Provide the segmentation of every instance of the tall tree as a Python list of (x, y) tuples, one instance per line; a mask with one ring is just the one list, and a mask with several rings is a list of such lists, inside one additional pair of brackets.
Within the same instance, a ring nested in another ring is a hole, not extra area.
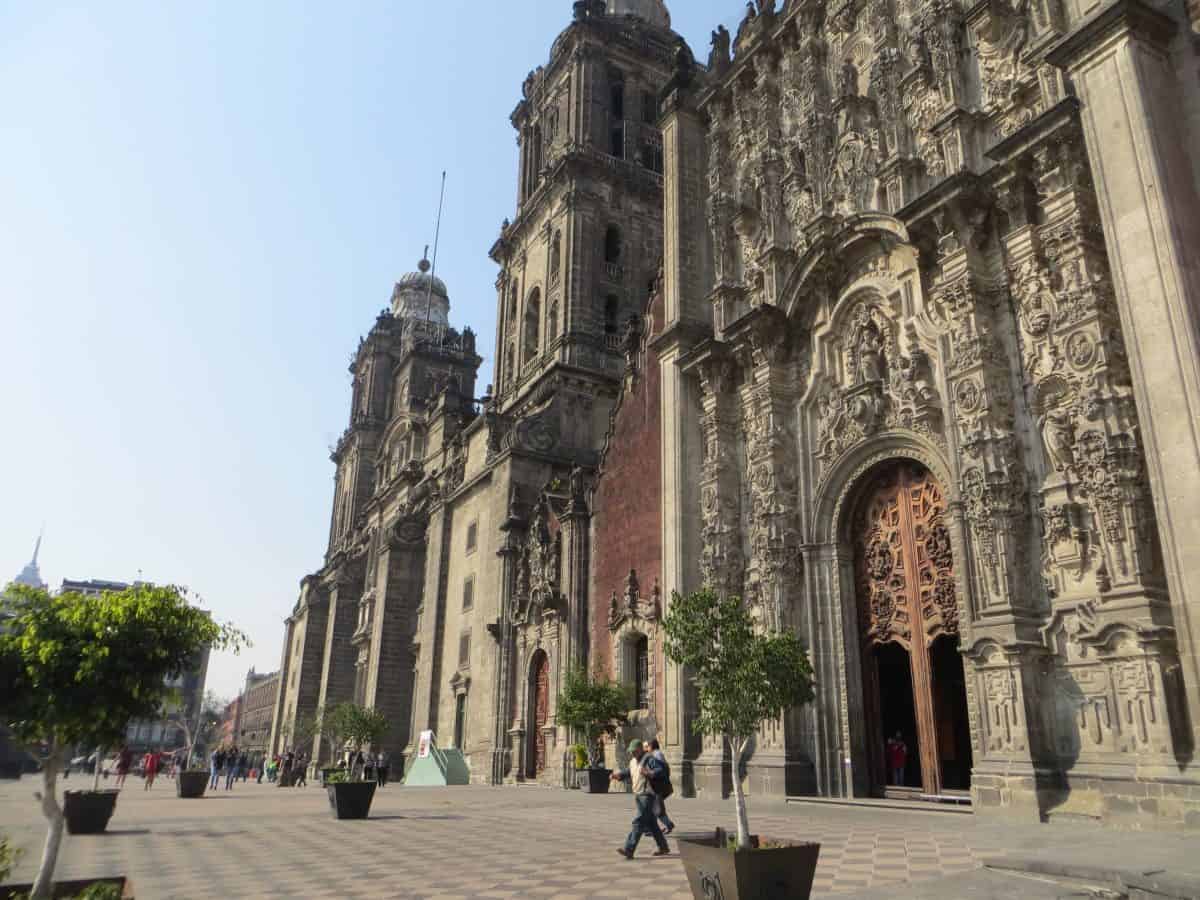
[(737, 816), (737, 848), (751, 847), (744, 791), (740, 775), (742, 757), (762, 722), (780, 717), (786, 710), (813, 700), (813, 672), (807, 655), (794, 632), (764, 633), (757, 630), (749, 610), (737, 596), (721, 597), (705, 589), (685, 597), (675, 593), (663, 623), (666, 635), (665, 651), (668, 658), (692, 672), (698, 691), (699, 710), (693, 726), (697, 733), (722, 737), (730, 746), (733, 771), (732, 778)]

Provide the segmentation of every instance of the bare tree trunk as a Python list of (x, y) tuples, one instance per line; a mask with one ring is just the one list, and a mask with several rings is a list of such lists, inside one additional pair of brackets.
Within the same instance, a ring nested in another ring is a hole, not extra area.
[(57, 781), (64, 751), (60, 750), (55, 743), (44, 765), (42, 774), (43, 782), (42, 792), (34, 796), (41, 801), (42, 812), (48, 823), (48, 830), (39, 869), (30, 895), (33, 900), (48, 900), (51, 896), (54, 872), (60, 847), (65, 823), (63, 812), (57, 801)]
[(751, 845), (745, 795), (740, 773), (740, 765), (743, 754), (748, 743), (748, 738), (735, 738), (730, 735), (729, 740), (731, 752), (732, 780), (737, 818), (737, 849), (749, 849)]

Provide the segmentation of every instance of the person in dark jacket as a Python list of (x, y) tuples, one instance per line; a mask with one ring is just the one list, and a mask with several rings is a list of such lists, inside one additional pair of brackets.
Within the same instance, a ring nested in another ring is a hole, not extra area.
[(631, 830), (624, 845), (616, 851), (626, 859), (633, 859), (638, 842), (643, 834), (650, 834), (654, 839), (658, 848), (653, 855), (657, 856), (670, 855), (670, 848), (660, 828), (656, 815), (657, 799), (651, 783), (651, 770), (646, 759), (646, 745), (640, 740), (635, 739), (628, 745), (628, 751), (632, 758), (628, 769), (612, 773), (612, 781), (630, 781), (635, 798), (636, 813)]

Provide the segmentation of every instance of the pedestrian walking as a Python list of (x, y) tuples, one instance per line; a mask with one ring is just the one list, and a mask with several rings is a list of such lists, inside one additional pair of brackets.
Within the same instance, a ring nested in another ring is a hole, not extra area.
[(234, 744), (227, 752), (225, 764), (225, 773), (226, 777), (225, 790), (231, 790), (237, 775), (238, 748)]
[(378, 788), (386, 785), (389, 772), (390, 762), (390, 758), (387, 751), (380, 751), (377, 757), (376, 765), (377, 781)]
[(631, 830), (624, 845), (616, 851), (626, 859), (633, 859), (638, 844), (643, 834), (648, 834), (653, 837), (658, 848), (653, 855), (662, 856), (670, 854), (670, 849), (660, 827), (656, 814), (656, 796), (651, 785), (651, 770), (647, 763), (646, 744), (636, 738), (627, 746), (631, 759), (628, 769), (612, 773), (612, 781), (628, 781), (631, 785), (635, 800), (636, 811)]
[[(133, 756), (132, 752), (127, 745), (123, 745), (119, 753), (117, 761), (117, 777), (114, 785), (118, 788), (123, 787), (127, 775), (132, 765)], [(102, 761), (98, 759), (96, 765), (102, 765)]]
[(300, 752), (297, 756), (295, 763), (296, 779), (293, 786), (307, 786), (306, 776), (307, 774), (307, 763), (304, 752)]
[(262, 785), (264, 774), (264, 770), (266, 769), (267, 761), (265, 754), (259, 758), (257, 769), (257, 783)]
[(209, 788), (214, 790), (218, 787), (219, 779), (223, 769), (225, 761), (225, 754), (224, 750), (218, 747), (210, 753), (210, 779)]
[(145, 781), (144, 790), (150, 790), (152, 787), (159, 768), (160, 760), (160, 755), (156, 752), (151, 752), (145, 755), (144, 764), (144, 775)]
[(237, 776), (241, 781), (246, 781), (249, 767), (249, 761), (246, 752), (241, 752), (238, 758)]
[(907, 746), (902, 737), (902, 733), (897, 731), (894, 737), (888, 740), (886, 748), (888, 767), (892, 777), (892, 785), (903, 786), (905, 782), (905, 773), (908, 750)]
[(665, 800), (674, 792), (670, 777), (670, 768), (661, 749), (659, 740), (655, 738), (647, 743), (648, 764), (652, 772), (651, 783), (656, 799), (655, 815), (661, 824), (664, 835), (669, 835), (676, 828), (673, 822), (668, 816), (665, 805)]

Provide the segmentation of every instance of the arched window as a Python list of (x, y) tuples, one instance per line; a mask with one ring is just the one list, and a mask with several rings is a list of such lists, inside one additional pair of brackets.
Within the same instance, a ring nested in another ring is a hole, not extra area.
[(649, 651), (648, 638), (643, 634), (636, 641), (633, 647), (635, 702), (637, 709), (650, 709)]
[(606, 335), (616, 335), (618, 327), (619, 300), (616, 295), (610, 294), (605, 298), (604, 313), (604, 330)]
[(561, 265), (561, 232), (556, 232), (551, 245), (550, 256), (550, 278), (552, 284), (557, 283), (559, 277)]
[(619, 264), (622, 251), (622, 239), (620, 229), (614, 225), (610, 225), (607, 229), (605, 234), (604, 251), (604, 258), (606, 263), (615, 264)]
[(522, 362), (526, 363), (536, 357), (540, 351), (539, 338), (541, 311), (540, 292), (536, 287), (528, 299), (525, 312), (524, 327), (523, 353)]
[(543, 148), (542, 133), (540, 125), (534, 126), (533, 133), (533, 142), (532, 146), (533, 156), (532, 181), (534, 190), (540, 182), (541, 173), (543, 166)]

